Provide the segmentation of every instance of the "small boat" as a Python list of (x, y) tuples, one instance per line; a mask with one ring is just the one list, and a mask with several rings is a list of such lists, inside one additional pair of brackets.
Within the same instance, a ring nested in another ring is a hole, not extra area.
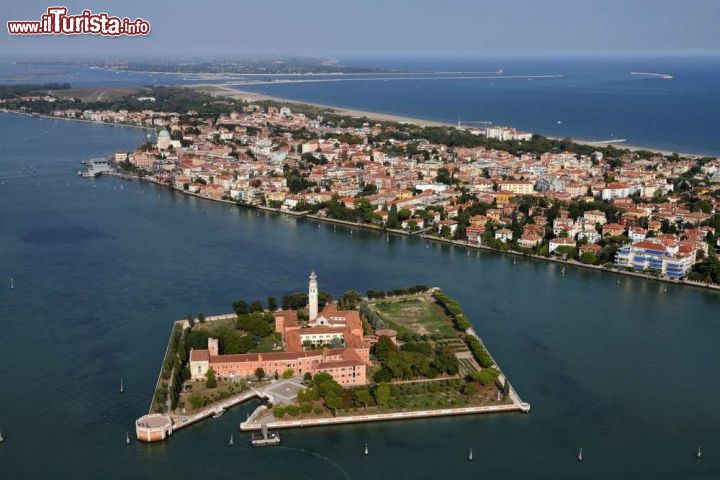
[(469, 461), (472, 461), (473, 459), (473, 452), (472, 447), (469, 451), (468, 458)]
[(620, 285), (621, 284), (621, 280), (619, 278), (617, 281), (617, 285)]
[(120, 384), (120, 393), (123, 393), (124, 391), (124, 385), (123, 380), (121, 377)]
[(12, 276), (10, 279), (10, 288), (13, 289), (14, 289), (14, 280)]
[(468, 257), (470, 254), (470, 249), (467, 249), (466, 254)]
[(364, 455), (366, 456), (370, 454), (369, 453), (368, 445), (369, 444), (365, 443)]
[(3, 443), (4, 442), (4, 438), (1, 431), (0, 432), (0, 443)]
[(667, 286), (666, 284), (663, 288), (663, 293), (667, 293)]
[(583, 460), (583, 450), (584, 449), (580, 448), (577, 454), (577, 461), (582, 462)]
[(129, 434), (130, 433), (126, 432), (126, 444), (130, 445), (130, 439)]
[(234, 444), (234, 437), (232, 433), (230, 436), (229, 442), (229, 446), (233, 446)]
[(516, 263), (516, 259), (513, 259), (513, 265), (516, 265), (517, 261)]
[(222, 409), (217, 410), (213, 416), (212, 418), (216, 419), (221, 417), (225, 412), (225, 410), (221, 408)]
[(564, 276), (565, 276), (565, 267), (562, 267), (561, 271), (561, 275)]
[(698, 446), (697, 449), (696, 453), (696, 457), (697, 459), (701, 459), (702, 457), (702, 451), (701, 446)]

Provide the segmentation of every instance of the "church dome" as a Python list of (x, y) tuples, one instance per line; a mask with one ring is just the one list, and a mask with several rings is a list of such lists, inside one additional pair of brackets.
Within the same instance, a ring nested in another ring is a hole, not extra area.
[(158, 139), (170, 139), (170, 135), (168, 131), (164, 129), (160, 131), (158, 135)]

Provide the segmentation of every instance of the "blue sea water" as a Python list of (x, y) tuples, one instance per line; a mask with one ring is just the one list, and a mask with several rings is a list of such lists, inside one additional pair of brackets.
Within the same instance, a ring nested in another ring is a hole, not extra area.
[[(715, 117), (720, 105), (720, 57), (672, 57), (612, 58), (602, 57), (580, 58), (569, 57), (553, 58), (455, 58), (380, 59), (362, 58), (347, 59), (345, 63), (411, 70), (458, 72), (444, 77), (463, 76), (461, 72), (494, 72), (501, 68), (508, 78), (478, 73), (474, 79), (407, 79), (379, 78), (348, 82), (343, 81), (329, 82), (262, 85), (241, 88), (287, 98), (360, 109), (452, 122), (486, 121), (553, 136), (569, 136), (580, 139), (600, 141), (625, 138), (628, 144), (646, 146), (676, 151), (720, 155), (720, 138)], [(670, 79), (631, 74), (631, 72), (663, 73), (674, 77)], [(562, 75), (561, 78), (527, 78), (536, 75)]]

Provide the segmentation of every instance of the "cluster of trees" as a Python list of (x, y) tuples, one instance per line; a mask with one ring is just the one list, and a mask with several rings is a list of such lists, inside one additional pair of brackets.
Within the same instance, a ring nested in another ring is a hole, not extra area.
[(212, 330), (191, 328), (186, 334), (185, 343), (187, 348), (203, 349), (207, 348), (207, 342), (210, 337), (218, 338), (219, 349), (222, 354), (237, 354), (246, 353), (256, 347), (260, 338), (265, 338), (274, 333), (274, 316), (271, 312), (253, 311), (253, 312), (239, 314), (234, 327), (226, 325), (215, 326)]
[(370, 290), (367, 291), (367, 297), (370, 299), (380, 299), (388, 297), (407, 295), (419, 293), (429, 290), (429, 287), (424, 285), (409, 286), (411, 287), (399, 288), (395, 289), (386, 291)]
[(274, 317), (273, 313), (267, 312), (261, 312), (255, 311), (255, 312), (238, 315), (238, 318), (236, 322), (236, 328), (255, 336), (263, 338), (273, 333), (274, 327)]
[[(238, 315), (247, 314), (253, 312), (263, 312), (264, 308), (261, 301), (257, 300), (249, 303), (242, 299), (239, 299), (232, 303), (233, 311)], [(267, 298), (268, 311), (273, 311), (277, 309), (277, 302), (275, 298), (271, 296)]]
[(716, 283), (720, 283), (720, 261), (715, 253), (711, 253), (703, 259), (700, 263), (695, 265), (692, 272), (688, 276), (689, 279), (697, 281)]
[(374, 213), (375, 209), (371, 203), (367, 199), (363, 198), (357, 199), (354, 203), (354, 209), (347, 208), (336, 194), (331, 199), (324, 204), (328, 217), (340, 220), (359, 223), (370, 223), (379, 221), (380, 217)]
[(458, 360), (452, 351), (444, 348), (433, 349), (430, 343), (424, 342), (406, 342), (399, 349), (388, 337), (382, 336), (378, 341), (375, 351), (376, 356), (382, 367), (373, 377), (377, 383), (388, 382), (395, 378), (406, 379), (417, 377), (434, 378), (441, 374), (457, 375), (459, 368)]
[(342, 398), (343, 388), (333, 378), (329, 373), (321, 372), (314, 375), (309, 383), (306, 374), (306, 382), (310, 384), (309, 388), (298, 392), (297, 401), (302, 405), (311, 405), (313, 402), (321, 400), (326, 407), (334, 413), (342, 406)]
[[(296, 310), (304, 308), (308, 305), (308, 294), (303, 292), (298, 292), (282, 296), (282, 308), (285, 310)], [(323, 291), (318, 291), (318, 305), (321, 310), (325, 305), (332, 300), (332, 296), (330, 293)]]
[(45, 95), (48, 90), (63, 90), (70, 89), (71, 85), (68, 83), (47, 83), (45, 84), (27, 84), (5, 85), (0, 85), (0, 99), (10, 99), (28, 95)]
[(306, 190), (311, 187), (317, 185), (313, 182), (309, 181), (307, 176), (303, 174), (296, 168), (285, 168), (284, 175), (287, 181), (288, 190), (292, 193), (297, 193)]
[[(242, 109), (242, 104), (230, 99), (222, 99), (190, 89), (174, 87), (156, 86), (154, 87), (144, 87), (132, 93), (116, 98), (110, 98), (100, 101), (84, 101), (81, 108), (95, 110), (127, 110), (133, 112), (141, 111), (148, 108), (148, 103), (137, 100), (138, 96), (153, 96), (156, 100), (152, 104), (152, 110), (185, 114), (190, 110), (196, 111), (200, 117), (217, 119), (222, 114), (228, 114), (233, 111), (238, 111)], [(11, 102), (5, 105), (11, 109), (26, 107), (35, 112), (48, 114), (55, 110), (78, 108), (76, 99), (61, 99), (55, 102)], [(70, 88), (69, 84), (47, 85), (36, 85), (30, 90), (26, 88), (22, 94), (27, 94), (34, 90), (39, 94), (45, 94), (49, 90), (64, 90)]]

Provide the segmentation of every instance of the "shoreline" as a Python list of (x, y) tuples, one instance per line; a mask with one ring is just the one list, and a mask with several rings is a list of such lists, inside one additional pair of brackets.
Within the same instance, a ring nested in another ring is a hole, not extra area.
[(128, 124), (112, 122), (100, 122), (78, 118), (63, 117), (33, 113), (28, 113), (5, 109), (0, 109), (0, 113), (4, 113), (14, 115), (20, 115), (33, 118), (40, 118), (57, 120), (74, 121), (92, 124), (95, 125), (116, 126), (134, 128), (156, 132), (156, 129), (152, 127), (148, 127), (140, 125)]
[[(365, 110), (287, 98), (255, 92), (220, 84), (195, 84), (193, 85), (177, 85), (183, 88), (191, 88), (212, 95), (220, 95), (250, 102), (257, 101), (274, 101), (292, 104), (313, 106), (318, 108), (333, 109), (335, 114), (355, 117), (365, 117), (371, 120), (415, 124), (422, 126), (435, 126), (456, 127), (457, 125), (451, 122), (414, 117), (400, 114)], [(620, 150), (639, 151), (649, 151), (664, 155), (672, 155), (676, 153), (681, 156), (695, 158), (711, 157), (720, 156), (720, 153), (708, 154), (677, 151), (656, 147), (639, 145), (623, 142), (608, 143), (607, 140), (592, 140), (576, 138), (569, 136), (546, 135), (538, 132), (531, 132), (545, 137), (552, 140), (560, 140), (570, 137), (574, 143), (594, 147), (604, 147), (610, 145)]]
[(511, 250), (502, 250), (483, 245), (477, 245), (471, 244), (466, 241), (447, 239), (424, 234), (431, 229), (424, 229), (413, 233), (400, 230), (383, 228), (376, 225), (357, 223), (309, 214), (308, 212), (297, 212), (258, 205), (242, 204), (229, 200), (211, 198), (175, 188), (170, 188), (165, 184), (145, 178), (130, 175), (120, 172), (107, 172), (102, 174), (129, 180), (145, 181), (191, 197), (252, 209), (299, 218), (305, 218), (319, 222), (344, 226), (351, 229), (356, 228), (372, 231), (382, 234), (404, 236), (410, 238), (414, 237), (429, 241), (441, 243), (460, 248), (480, 250), (558, 264), (606, 273), (628, 276), (650, 281), (655, 281), (680, 286), (687, 286), (712, 291), (720, 292), (720, 284), (711, 284), (684, 279), (676, 280), (654, 276), (640, 272), (620, 270), (610, 266), (586, 264), (571, 260), (564, 260), (560, 258), (547, 257)]

